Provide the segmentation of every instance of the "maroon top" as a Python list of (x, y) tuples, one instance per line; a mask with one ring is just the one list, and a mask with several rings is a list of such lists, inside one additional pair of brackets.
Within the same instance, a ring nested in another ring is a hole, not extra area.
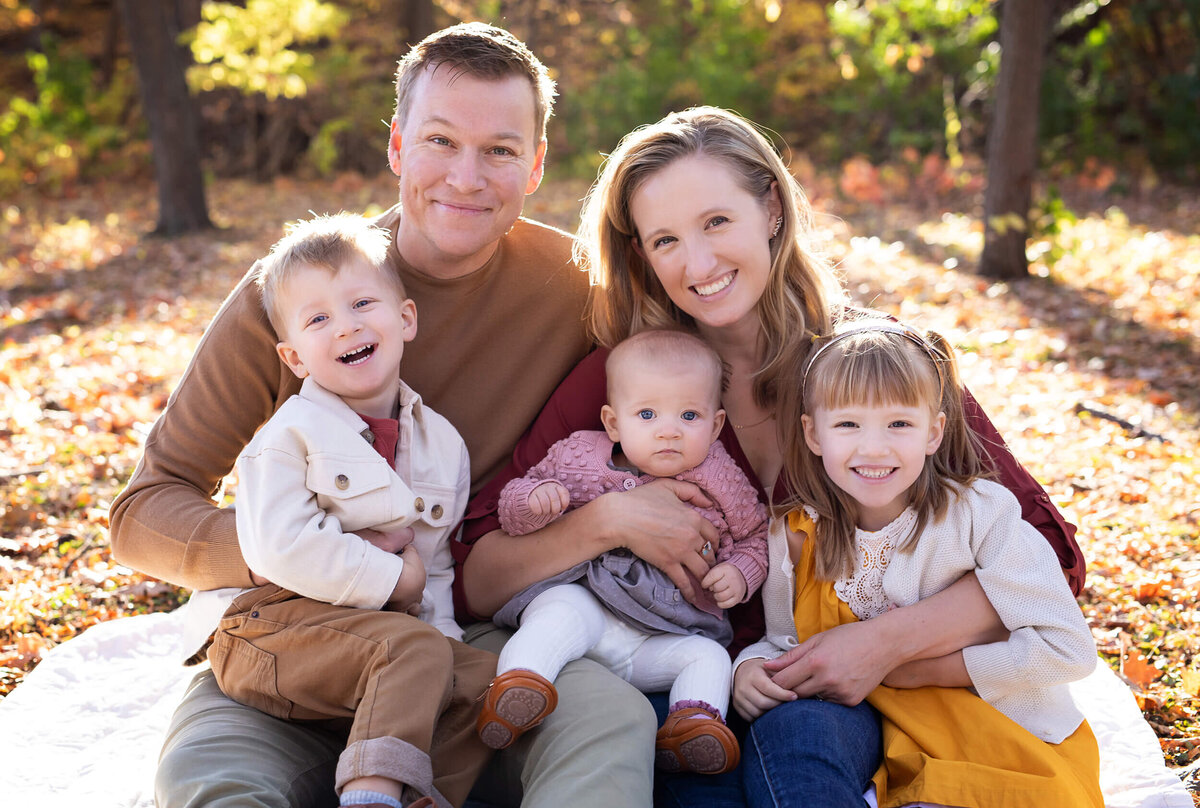
[[(559, 386), (514, 451), (512, 461), (468, 502), (461, 539), (451, 544), (457, 567), (454, 585), (455, 607), (458, 616), (480, 619), (467, 608), (462, 586), (463, 564), (476, 539), (500, 527), (497, 511), (500, 491), (512, 479), (523, 476), (528, 469), (542, 460), (551, 445), (575, 431), (602, 429), (600, 410), (607, 401), (605, 362), (609, 350), (598, 349), (585, 357)], [(1064, 569), (1073, 594), (1079, 595), (1084, 585), (1085, 562), (1074, 537), (1076, 528), (1062, 517), (1038, 482), (1018, 463), (976, 400), (967, 391), (963, 408), (970, 428), (980, 438), (986, 454), (996, 470), (996, 480), (1011, 491), (1021, 504), (1023, 518), (1047, 538)], [(731, 655), (763, 636), (764, 622), (760, 595), (756, 593), (750, 600), (729, 611), (736, 634), (730, 648)], [(728, 418), (719, 437), (728, 452), (766, 501), (764, 489), (744, 454)], [(772, 498), (779, 503), (787, 499), (787, 488), (781, 474)]]

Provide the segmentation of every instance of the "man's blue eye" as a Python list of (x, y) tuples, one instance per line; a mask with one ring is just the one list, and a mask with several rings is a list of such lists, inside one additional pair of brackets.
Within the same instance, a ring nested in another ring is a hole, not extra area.
[(699, 414), (693, 411), (687, 411), (682, 414), (682, 418), (686, 421), (693, 421), (699, 418)]
[(640, 419), (645, 420), (650, 420), (654, 418), (654, 414), (653, 410), (648, 409), (644, 409), (639, 411), (637, 415)]

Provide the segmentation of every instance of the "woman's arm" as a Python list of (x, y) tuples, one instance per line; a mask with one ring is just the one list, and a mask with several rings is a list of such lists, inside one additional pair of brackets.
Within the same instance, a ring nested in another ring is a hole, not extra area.
[(895, 669), (912, 660), (942, 657), (969, 646), (998, 641), (1006, 637), (1006, 630), (973, 572), (938, 593), (909, 606), (897, 608), (871, 620), (845, 624), (815, 635), (780, 657), (763, 664), (776, 682), (803, 697), (817, 696), (846, 705), (858, 704)]

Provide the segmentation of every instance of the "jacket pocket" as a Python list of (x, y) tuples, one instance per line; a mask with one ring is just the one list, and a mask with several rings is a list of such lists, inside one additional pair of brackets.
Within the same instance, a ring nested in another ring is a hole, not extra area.
[(329, 453), (315, 453), (308, 456), (306, 487), (316, 495), (319, 506), (324, 510), (348, 521), (357, 526), (372, 526), (396, 519), (400, 515), (389, 490), (393, 483), (403, 485), (381, 458), (365, 458)]
[(449, 486), (426, 482), (414, 481), (412, 488), (414, 496), (413, 506), (420, 520), (435, 528), (445, 528), (451, 526), (453, 521), (458, 518), (460, 505), (459, 498), (465, 494), (459, 492), (455, 486)]

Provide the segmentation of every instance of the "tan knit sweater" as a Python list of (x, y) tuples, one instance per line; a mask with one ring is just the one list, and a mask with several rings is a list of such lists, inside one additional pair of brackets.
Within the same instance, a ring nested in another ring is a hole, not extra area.
[[(428, 405), (446, 417), (461, 432), (470, 452), (473, 493), (508, 461), (513, 447), (559, 382), (590, 348), (583, 320), (589, 281), (571, 262), (571, 236), (521, 218), (501, 241), (496, 254), (482, 268), (464, 277), (447, 280), (428, 277), (406, 263), (392, 245), (388, 264), (399, 273), (418, 310), (418, 334), (406, 347), (400, 374)], [(273, 412), (301, 386), (275, 354), (276, 337), (262, 311), (260, 295), (250, 278), (253, 268), (231, 293), (208, 328), (187, 370), (147, 439), (145, 453), (126, 489), (114, 501), (110, 515), (113, 552), (120, 562), (167, 581), (195, 589), (250, 586), (250, 577), (237, 544), (234, 512), (218, 508), (213, 499), (242, 449)], [(376, 221), (395, 234), (401, 216), (397, 205)]]

